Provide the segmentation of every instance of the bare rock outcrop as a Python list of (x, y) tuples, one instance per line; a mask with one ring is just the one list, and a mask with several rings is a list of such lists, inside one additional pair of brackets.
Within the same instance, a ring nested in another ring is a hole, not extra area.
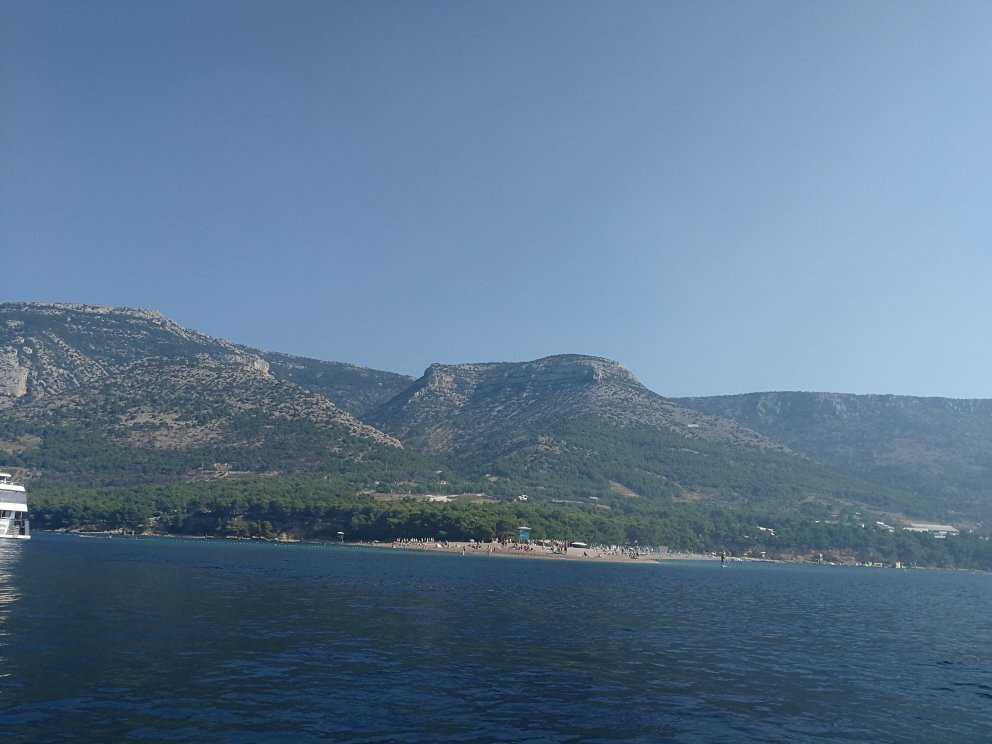
[(11, 398), (20, 398), (27, 394), (27, 384), (30, 368), (21, 362), (16, 348), (8, 346), (0, 349), (0, 396)]

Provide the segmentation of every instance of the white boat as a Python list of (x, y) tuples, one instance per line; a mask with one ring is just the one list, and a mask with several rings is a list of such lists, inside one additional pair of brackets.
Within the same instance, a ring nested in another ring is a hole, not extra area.
[(25, 487), (11, 483), (11, 473), (0, 473), (0, 538), (19, 539), (30, 539), (29, 521), (27, 517), (27, 505)]

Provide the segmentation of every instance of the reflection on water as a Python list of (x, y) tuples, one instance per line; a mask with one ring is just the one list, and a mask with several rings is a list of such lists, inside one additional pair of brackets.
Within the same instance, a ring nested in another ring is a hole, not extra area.
[(19, 581), (19, 571), (24, 546), (20, 541), (12, 540), (0, 540), (0, 680), (10, 676), (10, 672), (4, 671), (7, 667), (5, 651), (9, 644), (8, 638), (10, 634), (9, 619), (14, 603), (20, 598)]
[(24, 546), (20, 541), (10, 540), (0, 540), (0, 629), (9, 615), (11, 606), (19, 597), (19, 570)]

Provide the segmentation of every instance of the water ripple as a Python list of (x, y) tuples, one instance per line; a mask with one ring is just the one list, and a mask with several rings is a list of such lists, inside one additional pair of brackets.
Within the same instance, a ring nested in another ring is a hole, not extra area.
[(704, 565), (641, 567), (495, 559), (208, 541), (85, 540), (39, 535), (19, 552), (0, 552), (0, 669), (0, 725), (22, 741), (423, 742), (712, 742), (982, 741), (992, 726), (992, 676), (987, 643), (992, 604), (988, 575), (737, 565), (723, 571)]

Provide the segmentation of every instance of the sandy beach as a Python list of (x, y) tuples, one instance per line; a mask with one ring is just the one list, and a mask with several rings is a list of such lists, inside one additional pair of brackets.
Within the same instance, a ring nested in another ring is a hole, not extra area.
[(396, 541), (392, 543), (381, 542), (371, 543), (343, 543), (355, 547), (364, 547), (387, 548), (420, 552), (439, 552), (493, 557), (620, 563), (633, 564), (649, 564), (662, 561), (701, 560), (708, 561), (719, 560), (719, 557), (706, 554), (648, 552), (630, 553), (619, 549), (615, 550), (591, 547), (587, 548), (569, 547), (557, 550), (542, 545), (530, 545), (491, 543), (450, 542), (445, 543)]
[(711, 554), (658, 552), (648, 551), (632, 552), (619, 548), (610, 549), (599, 547), (580, 548), (559, 546), (555, 548), (548, 546), (512, 543), (438, 542), (433, 541), (357, 542), (352, 541), (338, 542), (308, 540), (283, 536), (272, 538), (250, 538), (230, 536), (207, 536), (141, 533), (123, 533), (119, 531), (53, 530), (61, 533), (74, 534), (80, 537), (146, 537), (207, 540), (211, 539), (305, 544), (309, 543), (342, 545), (347, 547), (404, 550), (418, 552), (435, 552), (504, 558), (515, 558), (639, 564), (674, 561), (719, 561), (719, 557)]

